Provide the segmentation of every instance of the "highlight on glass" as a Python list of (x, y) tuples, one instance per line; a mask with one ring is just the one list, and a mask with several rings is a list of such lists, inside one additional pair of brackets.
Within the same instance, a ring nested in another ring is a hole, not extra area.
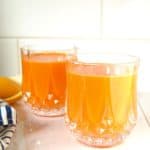
[(22, 65), (22, 90), (24, 97), (24, 99), (29, 105), (32, 109), (35, 114), (43, 116), (59, 116), (64, 114), (64, 108), (66, 93), (66, 67), (69, 60), (72, 60), (76, 58), (76, 50), (71, 47), (67, 49), (65, 49), (64, 45), (61, 45), (60, 42), (54, 41), (56, 42), (51, 42), (47, 40), (25, 40), (20, 42), (24, 43), (20, 47), (21, 51)]
[(91, 146), (102, 147), (110, 147), (115, 145), (121, 143), (130, 132), (136, 123), (137, 117), (137, 78), (139, 62), (138, 58), (133, 56), (120, 54), (100, 54), (102, 53), (92, 54), (87, 53), (83, 54), (77, 54), (77, 60), (73, 60), (69, 62), (67, 74), (67, 84), (66, 107), (66, 114), (65, 118), (67, 126), (73, 133), (78, 140), (83, 143)]

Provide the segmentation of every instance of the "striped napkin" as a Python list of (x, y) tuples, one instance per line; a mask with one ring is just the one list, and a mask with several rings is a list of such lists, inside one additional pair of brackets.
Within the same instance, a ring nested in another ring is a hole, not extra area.
[(0, 150), (5, 150), (7, 148), (11, 141), (11, 139), (16, 129), (16, 111), (13, 107), (9, 106), (7, 102), (6, 102), (1, 99), (0, 100)]

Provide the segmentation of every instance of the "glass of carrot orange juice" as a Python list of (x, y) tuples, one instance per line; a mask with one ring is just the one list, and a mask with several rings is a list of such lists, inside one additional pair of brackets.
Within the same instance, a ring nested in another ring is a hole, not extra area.
[[(64, 108), (66, 93), (66, 68), (67, 64), (70, 59), (75, 59), (76, 53), (74, 49), (64, 49), (59, 47), (58, 49), (54, 48), (54, 46), (49, 46), (52, 44), (47, 44), (47, 42), (40, 41), (32, 42), (26, 42), (26, 44), (25, 45), (21, 47), (22, 69), (22, 90), (24, 97), (24, 98), (29, 105), (32, 109), (35, 114), (43, 116), (60, 116), (64, 114)], [(54, 43), (57, 44), (57, 42)], [(48, 45), (43, 45), (46, 44)]]
[(139, 61), (137, 57), (128, 55), (120, 54), (77, 54), (77, 60), (73, 60), (69, 62), (67, 74), (67, 85), (66, 108), (66, 123), (69, 128), (74, 134), (78, 141), (91, 146), (102, 147), (110, 147), (115, 145), (121, 143), (130, 132), (136, 123), (137, 117), (137, 77), (138, 67)]

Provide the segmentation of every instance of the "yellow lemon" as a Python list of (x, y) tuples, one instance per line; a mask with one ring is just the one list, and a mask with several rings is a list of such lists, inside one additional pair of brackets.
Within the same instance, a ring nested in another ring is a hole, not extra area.
[(19, 92), (14, 95), (4, 99), (9, 103), (12, 103), (16, 101), (16, 100), (20, 100), (18, 99), (22, 97), (22, 92), (21, 91)]

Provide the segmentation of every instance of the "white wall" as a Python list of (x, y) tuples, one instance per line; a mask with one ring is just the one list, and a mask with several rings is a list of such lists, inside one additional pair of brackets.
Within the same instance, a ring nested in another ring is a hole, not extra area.
[(0, 35), (4, 37), (36, 37), (34, 36), (43, 37), (98, 37), (99, 35), (101, 23), (100, 22), (100, 4), (101, 4), (100, 0), (0, 0), (0, 22), (1, 20), (0, 29)]
[(17, 40), (15, 39), (0, 39), (0, 75), (4, 75), (9, 76), (14, 75), (19, 73), (18, 63), (19, 63), (18, 55), (17, 46)]
[(19, 73), (19, 60), (17, 48), (17, 43), (20, 38), (38, 38), (61, 39), (71, 40), (71, 42), (82, 48), (93, 50), (103, 50), (116, 51), (130, 53), (141, 57), (139, 88), (143, 91), (150, 91), (150, 73), (148, 64), (150, 64), (150, 61), (148, 52), (150, 48), (150, 1), (148, 0), (0, 0), (0, 75), (15, 75)]

